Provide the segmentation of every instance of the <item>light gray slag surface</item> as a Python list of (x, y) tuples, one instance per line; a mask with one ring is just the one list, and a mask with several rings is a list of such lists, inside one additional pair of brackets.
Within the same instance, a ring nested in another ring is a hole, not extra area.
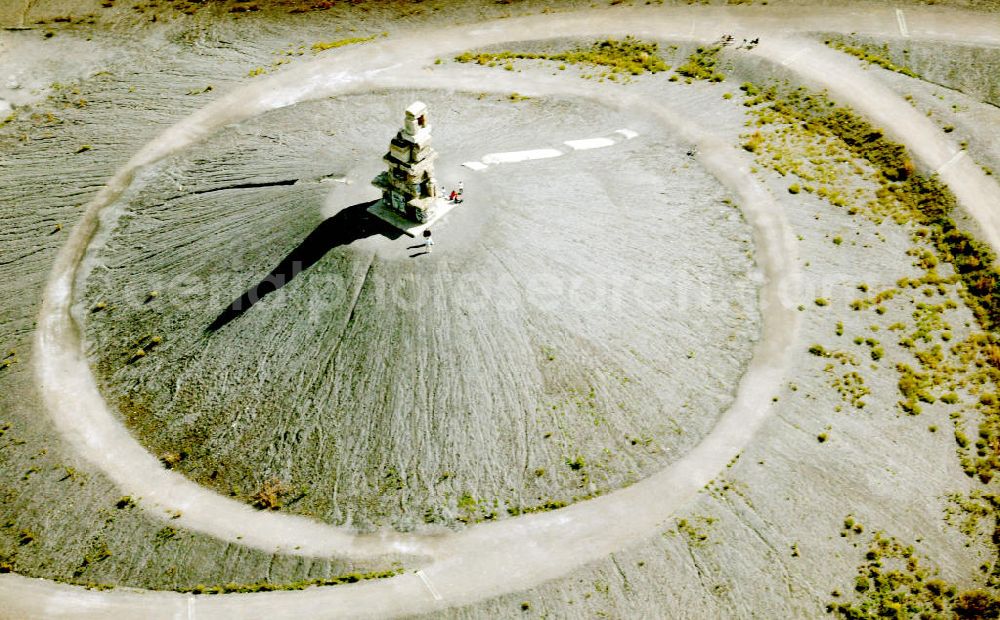
[[(124, 214), (105, 245), (95, 248), (82, 311), (103, 300), (111, 309), (86, 316), (88, 347), (109, 403), (118, 406), (136, 435), (153, 453), (187, 453), (178, 467), (200, 482), (245, 498), (272, 477), (287, 483), (292, 509), (340, 524), (409, 528), (475, 519), (613, 490), (660, 469), (700, 441), (730, 402), (759, 330), (750, 231), (720, 185), (647, 121), (577, 99), (510, 101), (503, 97), (389, 92), (295, 105), (233, 127), (156, 169), (118, 211)], [(435, 253), (418, 257), (413, 238), (346, 233), (356, 222), (343, 209), (378, 197), (367, 181), (379, 170), (385, 142), (398, 124), (399, 110), (417, 96), (434, 109), (438, 176), (448, 189), (464, 180), (467, 201), (434, 227)], [(256, 284), (312, 234), (314, 264), (216, 332), (206, 329), (232, 301)], [(503, 164), (475, 173), (459, 165), (491, 152), (560, 147), (566, 155), (541, 161)], [(609, 135), (626, 126), (640, 135), (603, 149), (574, 152), (563, 142)], [(134, 351), (155, 336), (164, 341), (130, 364)], [(344, 226), (326, 224), (318, 242), (315, 231), (328, 214)], [(326, 248), (345, 233), (350, 244)]]

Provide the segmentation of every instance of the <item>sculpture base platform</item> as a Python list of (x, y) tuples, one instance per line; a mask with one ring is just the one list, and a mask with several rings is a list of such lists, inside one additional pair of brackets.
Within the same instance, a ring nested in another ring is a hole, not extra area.
[(397, 228), (410, 237), (418, 237), (428, 228), (458, 205), (446, 200), (440, 199), (433, 218), (426, 222), (422, 223), (415, 222), (399, 215), (395, 210), (385, 207), (381, 198), (368, 208), (368, 212)]

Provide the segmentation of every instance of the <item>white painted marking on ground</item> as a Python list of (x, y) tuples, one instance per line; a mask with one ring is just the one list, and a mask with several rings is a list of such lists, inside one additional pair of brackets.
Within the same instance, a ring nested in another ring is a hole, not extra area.
[(431, 594), (434, 599), (439, 601), (443, 598), (441, 595), (431, 583), (429, 579), (426, 575), (421, 569), (416, 571), (417, 576), (421, 579)]
[(895, 11), (900, 33), (904, 37), (909, 37), (909, 33), (904, 14), (902, 9), (897, 8)]
[(808, 48), (803, 48), (790, 55), (781, 61), (782, 66), (787, 66), (794, 62), (809, 51)]
[(615, 144), (614, 140), (607, 138), (593, 138), (589, 139), (573, 140), (564, 142), (564, 144), (575, 150), (586, 150), (611, 146)]
[(564, 154), (561, 150), (551, 149), (541, 149), (521, 151), (497, 153), (492, 153), (484, 156), (482, 161), (487, 164), (513, 163), (530, 160), (558, 157)]
[(195, 599), (193, 596), (189, 596), (187, 600), (187, 616), (188, 620), (195, 620)]
[[(486, 154), (481, 161), (473, 161), (463, 162), (463, 166), (475, 171), (480, 171), (485, 169), (490, 165), (506, 163), (513, 163), (538, 159), (557, 157), (566, 153), (553, 148), (519, 151)], [(565, 141), (564, 144), (574, 150), (586, 150), (616, 145), (615, 139), (602, 137), (585, 139)], [(628, 129), (619, 129), (612, 132), (623, 136), (627, 141), (639, 136), (638, 132)]]
[(935, 172), (937, 174), (941, 174), (945, 170), (950, 167), (965, 155), (965, 150), (960, 150), (953, 155), (950, 159), (940, 166), (939, 166)]

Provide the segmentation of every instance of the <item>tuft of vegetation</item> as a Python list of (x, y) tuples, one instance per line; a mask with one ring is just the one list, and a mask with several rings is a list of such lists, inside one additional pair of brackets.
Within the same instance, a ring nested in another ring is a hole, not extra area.
[(912, 546), (906, 546), (897, 540), (878, 532), (874, 536), (865, 555), (865, 561), (858, 569), (853, 588), (856, 598), (853, 602), (830, 601), (827, 606), (828, 611), (842, 618), (853, 620), (888, 618), (941, 618), (974, 619), (997, 618), (1000, 614), (1000, 598), (987, 590), (971, 589), (959, 592), (957, 587), (938, 578), (937, 571), (924, 566)]
[(829, 46), (840, 51), (850, 54), (869, 64), (879, 66), (890, 71), (896, 72), (914, 78), (920, 78), (917, 74), (908, 67), (897, 65), (888, 59), (889, 49), (887, 44), (878, 49), (870, 45), (865, 45), (853, 46), (841, 41), (833, 40), (827, 40), (823, 42)]
[(79, 578), (92, 566), (107, 559), (112, 555), (107, 545), (103, 543), (97, 544), (86, 554), (72, 574), (74, 578)]
[(677, 74), (691, 80), (703, 80), (711, 82), (722, 82), (726, 76), (718, 70), (719, 60), (719, 55), (722, 50), (721, 45), (707, 47), (699, 47), (689, 56), (687, 61), (676, 69)]
[(830, 353), (821, 345), (817, 344), (813, 344), (808, 348), (808, 352), (815, 356), (822, 357), (829, 357)]
[(750, 135), (743, 144), (744, 149), (752, 153), (756, 153), (760, 150), (764, 140), (763, 135), (758, 131)]
[(277, 478), (271, 478), (262, 484), (258, 491), (251, 498), (252, 503), (257, 509), (268, 510), (277, 510), (282, 506), (283, 498), (290, 493), (291, 489), (285, 484)]
[(158, 547), (167, 542), (177, 539), (179, 535), (178, 529), (168, 526), (167, 526), (157, 531), (154, 538), (154, 546)]
[(837, 391), (843, 401), (853, 406), (858, 409), (862, 409), (867, 405), (863, 398), (870, 394), (870, 390), (865, 384), (863, 377), (857, 371), (849, 371), (840, 376), (835, 376), (830, 382), (831, 386)]
[[(565, 502), (560, 500), (550, 500), (538, 505), (526, 507), (511, 507), (507, 508), (508, 515), (517, 516), (521, 514), (525, 514), (550, 511), (560, 509), (569, 505)], [(583, 499), (581, 498), (573, 498), (576, 499)]]
[(677, 532), (685, 536), (691, 546), (698, 547), (703, 546), (708, 542), (709, 536), (709, 530), (716, 520), (714, 517), (709, 517), (697, 516), (690, 520), (686, 519), (681, 519), (677, 520)]
[(319, 41), (312, 44), (311, 48), (314, 53), (318, 53), (324, 51), (341, 47), (369, 42), (377, 38), (377, 35), (372, 35), (367, 37), (351, 37), (327, 42)]
[(557, 53), (539, 53), (504, 51), (495, 53), (485, 52), (466, 52), (455, 57), (456, 61), (462, 63), (474, 63), (490, 67), (501, 66), (513, 70), (512, 62), (516, 60), (538, 60), (558, 62), (561, 70), (567, 65), (572, 65), (594, 68), (601, 72), (596, 77), (617, 81), (620, 75), (628, 81), (631, 76), (668, 71), (670, 68), (659, 54), (657, 43), (642, 41), (628, 35), (624, 40), (610, 38), (598, 41), (587, 47), (581, 47)]
[(286, 583), (257, 582), (249, 584), (228, 583), (223, 585), (210, 586), (206, 585), (198, 585), (188, 588), (178, 589), (179, 592), (198, 595), (205, 594), (210, 595), (221, 594), (300, 590), (311, 587), (340, 585), (375, 579), (383, 579), (398, 576), (404, 572), (402, 568), (397, 567), (389, 570), (360, 573), (356, 572), (327, 578), (319, 578)]

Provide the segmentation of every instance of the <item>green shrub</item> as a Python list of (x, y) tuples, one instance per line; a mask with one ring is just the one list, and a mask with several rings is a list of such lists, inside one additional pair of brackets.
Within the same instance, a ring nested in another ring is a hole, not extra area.
[(363, 43), (371, 41), (375, 39), (377, 35), (373, 35), (366, 37), (354, 37), (326, 42), (316, 42), (311, 47), (312, 51), (316, 53), (345, 46)]
[(742, 146), (747, 152), (755, 153), (759, 151), (764, 141), (763, 135), (759, 131), (752, 133)]
[(705, 47), (700, 47), (688, 57), (687, 62), (677, 68), (676, 73), (681, 76), (693, 79), (704, 80), (712, 82), (722, 82), (726, 77), (716, 69), (719, 63), (719, 55), (722, 50), (720, 45)]
[(839, 50), (854, 56), (869, 64), (876, 65), (888, 70), (900, 73), (909, 77), (917, 78), (919, 76), (908, 67), (897, 65), (884, 56), (888, 54), (888, 47), (884, 46), (879, 53), (874, 52), (871, 46), (866, 45), (854, 46), (838, 41), (826, 40), (826, 44)]
[(654, 42), (646, 42), (627, 35), (623, 41), (611, 38), (597, 41), (588, 47), (581, 47), (561, 52), (548, 54), (506, 51), (495, 53), (482, 52), (478, 53), (466, 52), (454, 57), (457, 62), (484, 65), (503, 63), (505, 68), (510, 67), (511, 60), (542, 60), (559, 62), (559, 69), (564, 70), (567, 64), (608, 69), (605, 75), (610, 79), (617, 75), (632, 76), (666, 71), (670, 68), (658, 53), (658, 44)]

